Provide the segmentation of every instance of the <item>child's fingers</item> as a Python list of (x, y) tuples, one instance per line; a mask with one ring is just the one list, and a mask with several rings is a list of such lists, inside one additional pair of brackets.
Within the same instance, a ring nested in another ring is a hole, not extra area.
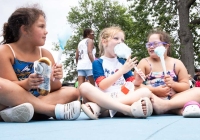
[(169, 75), (165, 75), (164, 77), (165, 79), (170, 78), (172, 77)]
[(138, 61), (137, 58), (138, 57), (134, 57), (133, 59), (132, 57), (132, 61)]
[(126, 61), (129, 62), (131, 58), (131, 56), (129, 56)]
[(53, 68), (56, 67), (57, 64), (55, 62), (52, 66)]
[(134, 65), (135, 68), (137, 65), (137, 61), (138, 63), (137, 57), (135, 57), (131, 59), (131, 61)]
[(62, 64), (56, 64), (57, 69), (58, 68), (62, 68)]

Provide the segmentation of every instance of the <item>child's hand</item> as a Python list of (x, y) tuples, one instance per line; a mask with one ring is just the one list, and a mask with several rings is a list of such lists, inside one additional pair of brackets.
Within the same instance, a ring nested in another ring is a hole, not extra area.
[[(135, 70), (138, 75), (139, 75), (140, 79), (142, 79), (142, 81), (145, 81), (146, 76), (145, 75), (142, 70), (137, 68), (136, 66), (135, 69)], [(137, 75), (136, 74), (136, 76), (137, 76)]]
[(165, 75), (164, 79), (166, 86), (171, 87), (172, 89), (174, 82), (171, 76), (169, 75)]
[(156, 90), (155, 94), (159, 97), (168, 97), (166, 96), (170, 95), (171, 88), (165, 85), (162, 85), (154, 88), (156, 88)]
[(123, 74), (127, 73), (129, 71), (134, 68), (137, 64), (138, 61), (136, 57), (135, 57), (132, 59), (129, 57), (124, 64), (120, 70)]
[(169, 95), (171, 97), (175, 95), (176, 93), (171, 87)]
[(53, 79), (59, 80), (63, 78), (63, 75), (62, 64), (55, 64), (52, 68), (52, 75)]
[(32, 75), (31, 73), (27, 79), (28, 83), (27, 81), (28, 85), (27, 89), (29, 90), (33, 89), (37, 89), (40, 84), (44, 82), (44, 78), (39, 75), (35, 73), (32, 73)]
[(136, 86), (140, 86), (143, 82), (144, 80), (142, 79), (145, 79), (145, 74), (140, 70), (142, 69), (137, 69), (136, 73), (137, 73), (135, 76), (134, 85)]

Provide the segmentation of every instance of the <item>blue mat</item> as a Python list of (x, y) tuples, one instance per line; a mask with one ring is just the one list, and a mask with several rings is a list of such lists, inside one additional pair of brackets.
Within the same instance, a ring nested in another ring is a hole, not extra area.
[(200, 122), (200, 118), (184, 118), (181, 116), (172, 115), (152, 116), (146, 119), (124, 118), (103, 118), (96, 120), (91, 120), (82, 112), (80, 116), (77, 120), (73, 121), (61, 121), (50, 119), (46, 121), (32, 121), (28, 123), (10, 123), (0, 122), (0, 140), (79, 140), (77, 139), (86, 140), (200, 140), (200, 128), (199, 126)]

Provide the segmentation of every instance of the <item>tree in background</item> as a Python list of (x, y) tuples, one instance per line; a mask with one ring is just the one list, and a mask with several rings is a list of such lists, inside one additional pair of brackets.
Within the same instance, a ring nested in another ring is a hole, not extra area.
[(199, 10), (200, 4), (199, 0), (142, 0), (129, 2), (129, 6), (120, 5), (118, 2), (114, 2), (109, 0), (80, 0), (78, 6), (72, 7), (70, 11), (67, 16), (67, 20), (73, 29), (73, 35), (67, 43), (65, 49), (65, 53), (67, 57), (64, 63), (64, 67), (68, 72), (64, 80), (68, 81), (75, 80), (77, 76), (75, 60), (75, 51), (80, 40), (82, 40), (82, 33), (85, 28), (92, 28), (95, 32), (95, 44), (98, 53), (98, 36), (100, 31), (104, 28), (113, 25), (118, 25), (124, 30), (126, 35), (126, 39), (125, 43), (133, 50), (132, 56), (137, 56), (139, 60), (147, 56), (147, 52), (145, 46), (147, 39), (147, 34), (150, 30), (154, 28), (158, 28), (162, 29), (167, 32), (172, 36), (172, 48), (171, 53), (173, 57), (181, 59), (187, 68), (190, 74), (193, 75), (194, 73), (194, 64), (199, 66), (198, 60), (200, 60), (200, 51), (199, 47), (200, 37), (198, 32), (200, 27)]
[(82, 34), (84, 29), (86, 28), (90, 28), (94, 30), (95, 34), (95, 44), (97, 51), (97, 57), (99, 57), (98, 50), (98, 36), (100, 32), (103, 28), (108, 27), (112, 25), (120, 26), (125, 32), (127, 36), (126, 37), (127, 41), (132, 46), (131, 42), (135, 42), (134, 41), (133, 33), (130, 33), (130, 29), (134, 28), (134, 23), (131, 16), (127, 11), (127, 9), (125, 6), (121, 6), (118, 2), (112, 2), (109, 0), (80, 0), (78, 6), (72, 7), (70, 12), (68, 13), (67, 20), (68, 22), (74, 30), (73, 31), (73, 35), (67, 43), (66, 47), (65, 48), (65, 53), (67, 57), (67, 58), (64, 63), (64, 67), (68, 72), (64, 80), (67, 81), (75, 80), (77, 76), (76, 67), (75, 60), (74, 62), (75, 56), (75, 52), (77, 48), (79, 41), (82, 40)]
[[(200, 0), (140, 0), (138, 1), (133, 1), (129, 7), (129, 11), (134, 18), (138, 23), (136, 30), (139, 30), (143, 24), (144, 20), (150, 24), (154, 28), (160, 28), (169, 33), (173, 37), (172, 41), (173, 43), (172, 52), (172, 56), (181, 59), (191, 75), (195, 74), (194, 73), (194, 65), (200, 65), (198, 61), (200, 58), (200, 38), (199, 34), (200, 24)], [(137, 33), (140, 34), (140, 32)]]

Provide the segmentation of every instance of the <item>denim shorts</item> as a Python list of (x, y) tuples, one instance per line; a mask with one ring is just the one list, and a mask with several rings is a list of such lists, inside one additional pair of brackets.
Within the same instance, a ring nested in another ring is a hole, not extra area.
[(93, 74), (92, 70), (91, 69), (88, 69), (84, 70), (78, 70), (78, 76), (83, 76), (87, 77), (88, 76), (92, 76)]

